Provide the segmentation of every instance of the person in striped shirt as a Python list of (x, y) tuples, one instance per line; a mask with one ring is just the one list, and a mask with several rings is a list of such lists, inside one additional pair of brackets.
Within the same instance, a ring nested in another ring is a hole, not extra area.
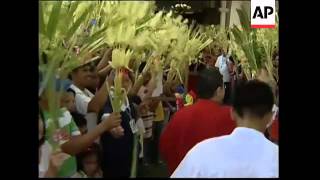
[(153, 123), (155, 116), (155, 115), (154, 111), (150, 111), (150, 107), (152, 100), (149, 98), (143, 101), (141, 105), (141, 119), (143, 120), (143, 124), (145, 129), (143, 144), (143, 163), (146, 167), (150, 163), (151, 159), (150, 151), (153, 131)]

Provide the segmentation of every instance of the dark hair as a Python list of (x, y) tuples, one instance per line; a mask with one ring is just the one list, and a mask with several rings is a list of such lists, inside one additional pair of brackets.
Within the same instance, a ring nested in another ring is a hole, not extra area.
[(102, 155), (100, 147), (97, 143), (93, 143), (92, 145), (88, 147), (85, 151), (83, 151), (76, 156), (77, 158), (77, 169), (78, 171), (81, 170), (83, 171), (84, 169), (83, 164), (83, 160), (87, 157), (91, 155), (95, 155), (97, 156), (98, 166), (101, 166), (101, 163)]
[(42, 111), (39, 107), (39, 112), (40, 118), (42, 122), (43, 126), (43, 137), (40, 139), (39, 144), (39, 148), (43, 145), (45, 141), (46, 129), (44, 118), (44, 116)]
[(222, 76), (217, 68), (208, 68), (210, 69), (206, 69), (202, 70), (199, 74), (199, 77), (197, 85), (197, 94), (199, 98), (208, 99), (210, 99), (215, 93), (218, 87), (223, 87), (223, 80)]
[(245, 113), (249, 113), (249, 114), (254, 116), (260, 118), (264, 117), (267, 113), (271, 112), (274, 102), (274, 98), (273, 93), (271, 87), (267, 84), (261, 81), (256, 80), (252, 80), (238, 85), (235, 90), (233, 96), (233, 107), (238, 115), (242, 118)]
[(83, 126), (86, 126), (87, 124), (87, 122), (84, 116), (83, 115), (76, 112), (71, 112), (72, 118), (73, 116), (74, 121), (79, 128)]
[(139, 105), (142, 101), (140, 97), (136, 95), (128, 95), (128, 99), (130, 103), (131, 102), (137, 105)]

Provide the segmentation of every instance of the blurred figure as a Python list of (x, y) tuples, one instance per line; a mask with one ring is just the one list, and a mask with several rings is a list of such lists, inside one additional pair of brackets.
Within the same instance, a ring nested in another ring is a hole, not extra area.
[(52, 153), (52, 148), (49, 143), (45, 140), (45, 135), (46, 133), (44, 119), (43, 115), (41, 111), (39, 111), (39, 178), (51, 178), (58, 177), (58, 172), (63, 163), (69, 156), (68, 154), (59, 151)]
[(221, 54), (217, 59), (215, 66), (215, 67), (219, 68), (219, 70), (221, 74), (223, 77), (223, 81), (225, 90), (224, 103), (230, 103), (231, 89), (231, 79), (229, 69), (229, 58), (227, 57), (227, 53), (226, 49), (221, 49)]

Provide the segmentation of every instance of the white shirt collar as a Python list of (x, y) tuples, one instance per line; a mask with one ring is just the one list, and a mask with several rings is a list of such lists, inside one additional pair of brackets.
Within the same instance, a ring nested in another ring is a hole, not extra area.
[(264, 134), (261, 132), (257, 130), (251, 128), (243, 127), (239, 127), (235, 128), (231, 134), (231, 136), (246, 136), (250, 137), (252, 136), (261, 137), (265, 138)]
[(94, 96), (89, 90), (85, 88), (84, 91), (83, 91), (73, 84), (72, 85), (71, 83), (70, 88), (74, 90), (76, 94), (84, 94), (89, 97), (93, 97)]

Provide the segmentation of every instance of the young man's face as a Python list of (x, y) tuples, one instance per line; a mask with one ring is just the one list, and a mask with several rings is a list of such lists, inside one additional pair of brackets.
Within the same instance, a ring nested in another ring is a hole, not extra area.
[(99, 85), (99, 78), (97, 70), (95, 66), (91, 66), (90, 68), (90, 72), (89, 73), (91, 78), (89, 80), (88, 88), (96, 89)]
[(90, 85), (91, 77), (92, 75), (90, 71), (92, 69), (90, 65), (86, 65), (86, 66), (81, 67), (77, 69), (73, 72), (72, 73), (72, 80), (78, 82), (81, 86), (86, 87)]
[(92, 176), (99, 170), (99, 166), (97, 156), (94, 154), (88, 156), (83, 159), (83, 166), (84, 170), (87, 175)]
[(88, 87), (89, 88), (95, 89), (98, 88), (99, 84), (99, 79), (98, 75), (94, 75), (92, 76), (91, 77), (90, 83)]

